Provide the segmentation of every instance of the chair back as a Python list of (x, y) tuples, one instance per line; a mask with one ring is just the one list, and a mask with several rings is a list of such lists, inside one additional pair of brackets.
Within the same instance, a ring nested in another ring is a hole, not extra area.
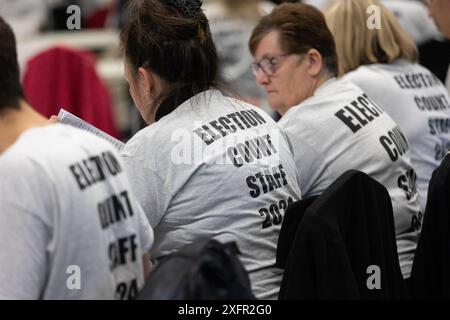
[(399, 264), (391, 199), (385, 187), (364, 173), (354, 170), (350, 170), (342, 175), (333, 183), (308, 207), (298, 227), (286, 261), (279, 299), (394, 299), (407, 298), (406, 290)]
[(429, 184), (427, 202), (421, 232), (414, 259), (410, 283), (411, 298), (426, 299), (450, 299), (450, 193), (450, 154), (447, 154), (439, 166), (433, 173)]

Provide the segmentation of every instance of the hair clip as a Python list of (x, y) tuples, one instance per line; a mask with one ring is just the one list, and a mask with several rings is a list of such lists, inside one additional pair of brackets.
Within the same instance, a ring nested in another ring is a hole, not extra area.
[(186, 16), (193, 18), (197, 17), (199, 10), (200, 9), (202, 5), (202, 1), (200, 0), (168, 0), (169, 4), (175, 7), (180, 11)]

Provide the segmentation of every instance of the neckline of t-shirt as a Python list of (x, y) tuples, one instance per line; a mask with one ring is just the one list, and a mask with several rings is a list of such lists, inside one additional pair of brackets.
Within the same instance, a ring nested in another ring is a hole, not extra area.
[(22, 132), (17, 140), (18, 142), (22, 137), (26, 137), (30, 135), (34, 134), (34, 132), (37, 132), (51, 130), (59, 130), (55, 128), (62, 128), (67, 129), (67, 128), (64, 124), (58, 123), (49, 123), (49, 124), (38, 126), (31, 127), (27, 129)]
[[(209, 97), (213, 98), (218, 96), (216, 95), (223, 95), (221, 91), (217, 89), (208, 89), (196, 94), (185, 101), (174, 109), (173, 111), (159, 119), (155, 124), (157, 124), (167, 120), (175, 116), (181, 112), (183, 112), (186, 107), (191, 105), (192, 101), (196, 99), (200, 99), (208, 97)], [(205, 95), (202, 98), (201, 95)]]
[(297, 109), (300, 108), (312, 100), (316, 98), (319, 94), (323, 92), (332, 85), (339, 81), (335, 78), (337, 77), (333, 77), (327, 80), (318, 87), (312, 96), (306, 99), (300, 103), (289, 108), (286, 113), (282, 116), (280, 120), (284, 118), (292, 113)]
[(323, 83), (317, 88), (312, 96), (301, 103), (308, 101), (309, 99), (314, 97), (317, 96), (324, 91), (333, 84), (336, 83), (337, 80), (336, 77), (333, 77), (327, 80)]
[(36, 132), (40, 132), (44, 130), (48, 130), (50, 128), (52, 129), (56, 127), (61, 127), (64, 125), (57, 123), (53, 124), (51, 124), (40, 126), (36, 126), (25, 129), (17, 138), (12, 145), (11, 145), (0, 155), (6, 155), (6, 154), (14, 149), (28, 139), (28, 137), (33, 136)]
[(379, 68), (383, 69), (383, 67), (387, 67), (391, 66), (396, 67), (402, 67), (416, 64), (412, 62), (410, 62), (402, 58), (398, 58), (391, 62), (387, 63), (378, 63), (372, 64), (362, 65), (355, 70), (351, 71), (352, 72), (356, 71), (360, 68), (369, 68), (367, 69), (374, 68)]

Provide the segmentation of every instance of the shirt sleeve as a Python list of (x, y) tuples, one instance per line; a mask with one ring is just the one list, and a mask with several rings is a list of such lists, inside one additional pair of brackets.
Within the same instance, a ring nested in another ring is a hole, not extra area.
[(144, 254), (148, 252), (151, 248), (153, 244), (154, 239), (154, 235), (153, 230), (148, 221), (147, 217), (146, 217), (144, 212), (140, 205), (136, 202), (137, 215), (138, 221), (139, 235), (141, 246), (143, 253)]
[(0, 241), (1, 245), (0, 256), (0, 299), (39, 299), (44, 289), (47, 269), (46, 248), (50, 238), (50, 233), (45, 223), (34, 214), (18, 204), (4, 198), (0, 200), (1, 209), (0, 216)]
[(302, 197), (306, 197), (314, 195), (315, 186), (319, 185), (319, 180), (324, 167), (324, 161), (322, 155), (317, 152), (311, 145), (304, 140), (296, 128), (290, 127), (286, 127), (284, 130), (293, 154), (297, 170), (299, 186), (302, 193)]
[(147, 165), (145, 157), (139, 156), (126, 155), (122, 153), (122, 158), (125, 164), (125, 168), (133, 191), (147, 218), (151, 226), (154, 228), (158, 225), (168, 208), (171, 198), (170, 194), (165, 186), (165, 181)]

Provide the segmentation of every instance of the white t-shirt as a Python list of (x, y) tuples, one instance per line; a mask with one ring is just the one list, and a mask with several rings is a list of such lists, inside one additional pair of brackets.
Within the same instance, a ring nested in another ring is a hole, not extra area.
[(410, 144), (411, 150), (411, 162), (417, 173), (417, 179), (419, 190), (419, 197), (422, 213), (425, 209), (429, 182), (433, 171), (438, 167), (443, 157), (450, 148), (450, 101), (448, 93), (443, 84), (429, 70), (417, 64), (412, 64), (403, 60), (398, 60), (390, 64), (377, 64), (362, 66), (344, 76), (344, 78), (351, 81), (363, 89), (371, 99), (391, 116), (405, 134)]
[(122, 152), (134, 190), (155, 232), (155, 241), (151, 251), (151, 258), (160, 258), (171, 253), (201, 237), (213, 237), (222, 242), (235, 241), (242, 252), (240, 258), (249, 274), (253, 291), (258, 298), (276, 298), (281, 284), (282, 270), (275, 268), (276, 246), (283, 216), (288, 203), (300, 199), (300, 194), (295, 166), (289, 146), (275, 122), (260, 109), (223, 95), (217, 90), (208, 90), (193, 97), (157, 122), (138, 132), (127, 144)]
[(0, 155), (0, 242), (2, 246), (0, 253), (0, 299), (124, 299), (133, 297), (144, 284), (142, 254), (150, 249), (153, 239), (153, 232), (131, 191), (120, 155), (108, 142), (80, 130), (59, 124), (26, 130), (13, 145)]
[(413, 178), (414, 173), (409, 160), (409, 148), (406, 140), (395, 122), (384, 112), (370, 101), (362, 90), (349, 81), (330, 79), (317, 89), (314, 96), (289, 109), (278, 123), (286, 132), (292, 146), (299, 175), (300, 188), (304, 197), (320, 194), (345, 171), (355, 169), (364, 172), (385, 186), (391, 197), (393, 207), (397, 242), (400, 264), (404, 277), (409, 277), (419, 232), (419, 208), (417, 192)]

